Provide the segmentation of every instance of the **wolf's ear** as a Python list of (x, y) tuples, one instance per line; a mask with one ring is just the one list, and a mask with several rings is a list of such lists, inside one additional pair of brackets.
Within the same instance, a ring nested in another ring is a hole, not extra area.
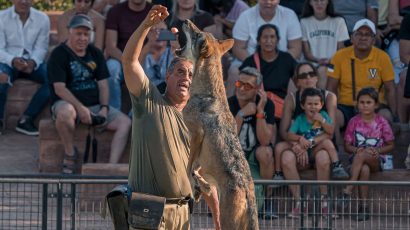
[(234, 39), (228, 39), (224, 40), (218, 40), (219, 45), (221, 53), (223, 54), (227, 52), (230, 48), (231, 49), (234, 43)]

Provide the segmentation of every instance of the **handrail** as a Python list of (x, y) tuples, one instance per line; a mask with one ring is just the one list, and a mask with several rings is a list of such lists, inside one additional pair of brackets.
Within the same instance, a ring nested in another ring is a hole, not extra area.
[[(11, 175), (0, 175), (0, 183), (23, 183), (46, 184), (44, 183), (53, 184), (72, 184), (70, 183), (77, 184), (128, 184), (127, 176), (103, 176), (81, 175), (72, 175), (50, 174), (23, 174), (21, 175), (15, 174)], [(364, 185), (375, 186), (379, 185), (398, 186), (410, 186), (410, 181), (337, 181), (301, 180), (263, 180), (259, 179), (254, 181), (254, 183), (257, 184), (267, 185), (272, 184), (291, 185), (295, 184), (304, 185)]]

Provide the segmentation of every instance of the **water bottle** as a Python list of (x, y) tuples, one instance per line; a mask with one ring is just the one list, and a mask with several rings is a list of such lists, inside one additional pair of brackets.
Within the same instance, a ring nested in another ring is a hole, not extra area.
[(389, 154), (386, 154), (385, 157), (385, 161), (383, 165), (383, 170), (392, 170), (393, 168), (393, 156)]

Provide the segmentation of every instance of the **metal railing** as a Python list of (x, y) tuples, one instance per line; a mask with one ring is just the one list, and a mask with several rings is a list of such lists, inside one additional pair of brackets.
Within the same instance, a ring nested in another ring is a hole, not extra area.
[[(383, 181), (359, 182), (337, 181), (282, 181), (256, 180), (256, 191), (261, 192), (257, 198), (259, 210), (259, 224), (261, 229), (410, 229), (410, 182), (391, 182)], [(0, 176), (0, 229), (91, 229), (114, 229), (108, 214), (105, 219), (101, 215), (104, 209), (104, 197), (115, 185), (128, 183), (125, 177), (97, 177), (46, 175), (20, 175), (8, 176)], [(191, 229), (213, 229), (212, 218), (206, 203), (202, 201), (195, 205), (191, 220)], [(347, 200), (340, 197), (343, 188), (350, 183), (356, 186), (369, 185), (369, 195), (367, 199), (360, 199), (356, 188), (351, 197)], [(368, 219), (364, 221), (356, 221), (357, 217), (363, 215), (359, 211), (362, 204), (366, 204), (368, 211), (365, 215)], [(289, 189), (289, 185), (298, 185), (299, 197), (293, 197)], [(328, 195), (324, 199), (319, 191), (319, 186), (325, 186)], [(299, 207), (299, 213), (295, 213), (291, 219), (289, 215), (295, 207)], [(272, 215), (266, 215), (269, 207), (273, 211)], [(283, 185), (277, 188), (267, 188), (271, 185)], [(347, 207), (341, 208), (341, 202)]]

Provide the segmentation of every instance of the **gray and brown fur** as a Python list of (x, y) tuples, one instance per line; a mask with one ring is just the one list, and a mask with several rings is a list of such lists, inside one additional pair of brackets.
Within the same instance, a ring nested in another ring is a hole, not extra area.
[[(259, 229), (258, 224), (257, 210), (253, 182), (248, 164), (237, 136), (236, 123), (229, 109), (223, 81), (221, 59), (222, 55), (232, 47), (233, 43), (232, 39), (221, 41), (215, 39), (211, 34), (202, 32), (188, 19), (183, 26), (183, 32), (187, 39), (186, 46), (178, 53), (194, 62), (194, 72), (190, 92), (190, 98), (183, 111), (184, 119), (192, 135), (188, 172), (196, 181), (203, 192), (210, 194), (210, 184), (216, 186), (219, 196), (220, 219), (222, 229)], [(198, 173), (199, 168), (201, 177)]]

